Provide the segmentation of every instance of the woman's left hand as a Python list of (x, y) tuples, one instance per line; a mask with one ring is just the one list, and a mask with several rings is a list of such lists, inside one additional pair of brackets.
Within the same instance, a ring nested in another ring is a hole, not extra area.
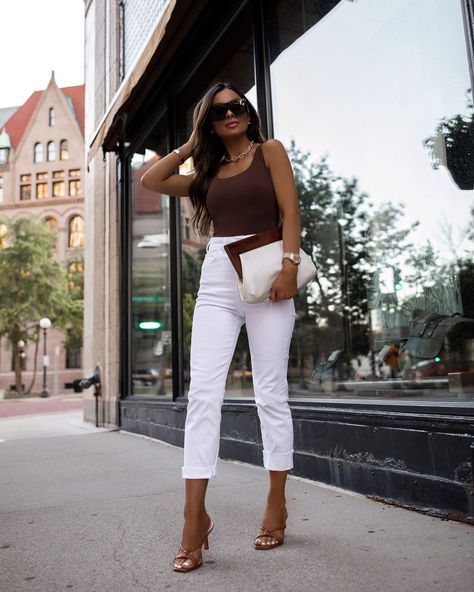
[(269, 297), (272, 302), (275, 302), (281, 300), (293, 298), (297, 293), (297, 275), (298, 267), (292, 263), (285, 261), (281, 271), (273, 283), (269, 292)]

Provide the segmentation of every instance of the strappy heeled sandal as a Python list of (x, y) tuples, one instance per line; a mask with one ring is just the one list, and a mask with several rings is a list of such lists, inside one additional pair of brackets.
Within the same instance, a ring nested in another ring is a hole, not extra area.
[[(186, 550), (180, 543), (179, 551), (173, 562), (173, 570), (177, 572), (188, 572), (196, 569), (202, 566), (203, 562), (202, 553), (202, 548), (209, 550), (208, 536), (215, 526), (211, 520), (210, 526), (204, 535), (199, 545), (191, 550)], [(194, 558), (191, 554), (201, 548), (201, 557), (199, 561)], [(178, 563), (175, 562), (180, 559), (185, 560)]]
[[(283, 544), (284, 542), (284, 531), (286, 528), (286, 520), (288, 517), (288, 512), (286, 512), (285, 525), (281, 527), (269, 530), (262, 525), (260, 528), (263, 532), (257, 535), (254, 540), (254, 548), (258, 550), (267, 550), (275, 548)], [(272, 539), (269, 543), (265, 543), (258, 540), (266, 537), (270, 537)], [(282, 532), (279, 535), (275, 534), (278, 530)]]

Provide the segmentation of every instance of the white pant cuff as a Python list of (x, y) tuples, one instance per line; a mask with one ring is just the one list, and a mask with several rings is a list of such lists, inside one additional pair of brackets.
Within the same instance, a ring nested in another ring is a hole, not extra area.
[(206, 479), (215, 477), (216, 472), (215, 467), (190, 467), (182, 466), (182, 479)]
[(293, 467), (293, 451), (286, 453), (268, 453), (263, 450), (263, 462), (264, 466), (267, 470), (282, 471), (290, 471)]

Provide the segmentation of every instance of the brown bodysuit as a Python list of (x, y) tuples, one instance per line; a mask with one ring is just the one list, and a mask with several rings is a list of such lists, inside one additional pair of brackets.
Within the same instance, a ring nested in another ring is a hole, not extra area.
[(231, 236), (257, 233), (279, 226), (279, 207), (275, 194), (270, 172), (265, 164), (261, 144), (256, 148), (250, 166), (242, 172), (227, 178), (214, 177), (210, 184), (207, 195), (206, 204), (214, 224), (214, 236)]

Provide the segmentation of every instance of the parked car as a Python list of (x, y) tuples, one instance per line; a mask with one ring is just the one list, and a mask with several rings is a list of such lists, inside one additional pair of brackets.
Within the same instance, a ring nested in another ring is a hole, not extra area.
[(132, 380), (136, 382), (140, 382), (144, 386), (156, 384), (159, 378), (159, 370), (154, 368), (148, 369), (139, 369), (135, 370), (132, 374)]
[(232, 372), (232, 378), (235, 379), (251, 379), (252, 377), (252, 371), (247, 369), (234, 369)]

